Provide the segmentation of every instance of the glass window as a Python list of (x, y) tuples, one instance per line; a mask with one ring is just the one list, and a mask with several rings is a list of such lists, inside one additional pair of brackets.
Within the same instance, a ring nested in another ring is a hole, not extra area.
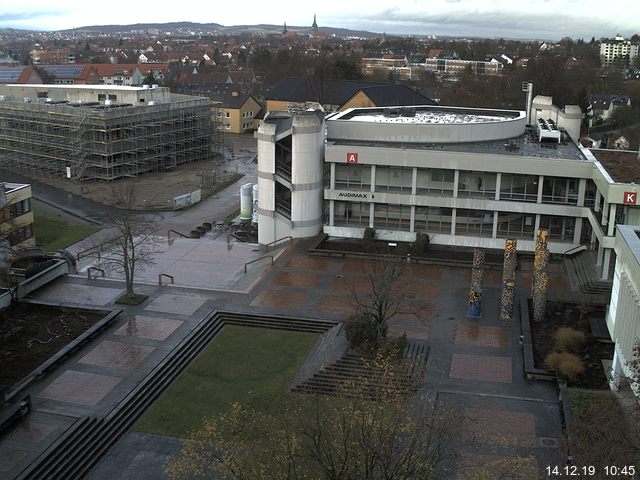
[(522, 239), (532, 240), (534, 237), (535, 215), (510, 212), (498, 212), (497, 238)]
[(396, 230), (410, 230), (411, 206), (379, 204), (375, 204), (374, 209), (374, 227), (378, 228)]
[(350, 225), (362, 227), (362, 226), (367, 227), (369, 224), (370, 203), (354, 202), (350, 202), (334, 201), (334, 225)]
[(417, 232), (429, 232), (450, 234), (451, 229), (452, 209), (450, 208), (428, 207), (416, 207), (415, 212), (414, 230)]
[(452, 195), (455, 174), (454, 170), (436, 169), (427, 169), (419, 168), (417, 171), (417, 194), (432, 193), (436, 193)]
[(564, 242), (573, 242), (575, 222), (575, 218), (563, 216), (559, 216), (541, 215), (540, 220), (540, 229), (547, 229), (549, 232), (549, 239)]
[(500, 193), (500, 200), (510, 200), (530, 202), (537, 202), (538, 183), (539, 177), (532, 175), (501, 174)]
[(335, 169), (335, 189), (342, 189), (370, 190), (371, 172), (371, 167), (367, 166), (350, 164), (336, 164)]
[(492, 211), (461, 209), (456, 209), (456, 216), (455, 235), (475, 236), (492, 237), (493, 221), (494, 216)]
[(459, 175), (458, 192), (459, 196), (488, 197), (495, 198), (496, 174), (492, 173), (469, 171), (460, 171)]
[(573, 178), (555, 177), (544, 177), (542, 203), (559, 203), (577, 205), (578, 191), (578, 179)]
[(412, 181), (413, 169), (405, 167), (382, 167), (378, 166), (376, 169), (376, 184), (375, 191), (389, 191), (407, 193), (411, 194), (412, 186)]

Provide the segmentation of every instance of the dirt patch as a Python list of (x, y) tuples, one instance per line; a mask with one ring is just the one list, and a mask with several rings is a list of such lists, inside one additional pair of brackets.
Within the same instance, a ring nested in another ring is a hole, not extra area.
[[(598, 321), (604, 321), (605, 310), (603, 306), (592, 307), (591, 311), (583, 314), (579, 305), (572, 303), (549, 302), (544, 321), (536, 322), (531, 318), (531, 326), (533, 346), (534, 362), (535, 367), (545, 369), (545, 357), (554, 351), (554, 334), (560, 327), (570, 327), (584, 333), (585, 340), (581, 349), (576, 354), (580, 359), (584, 367), (584, 373), (578, 375), (574, 382), (570, 382), (570, 386), (592, 389), (609, 389), (608, 381), (603, 367), (602, 360), (612, 360), (614, 344), (600, 341), (593, 336), (588, 318), (592, 317)], [(534, 312), (530, 302), (529, 312)]]
[(116, 182), (86, 181), (81, 184), (76, 184), (64, 179), (53, 177), (33, 177), (40, 181), (63, 190), (105, 204), (111, 204), (115, 185), (124, 192), (129, 185), (135, 185), (136, 190), (143, 192), (135, 201), (134, 208), (145, 210), (163, 210), (172, 209), (174, 205), (174, 197), (191, 193), (201, 189), (201, 194), (203, 198), (219, 190), (220, 186), (233, 179), (238, 177), (237, 173), (216, 169), (213, 160), (204, 160), (189, 164), (181, 165), (169, 171), (143, 174), (137, 177), (121, 179)]
[(105, 316), (107, 312), (101, 311), (22, 303), (15, 303), (0, 312), (0, 362), (3, 366), (0, 370), (0, 390), (15, 384), (65, 346)]

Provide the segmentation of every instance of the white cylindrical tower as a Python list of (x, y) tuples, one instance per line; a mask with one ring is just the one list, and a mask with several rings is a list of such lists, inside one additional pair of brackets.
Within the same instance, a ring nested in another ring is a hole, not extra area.
[(241, 186), (240, 191), (240, 219), (244, 221), (250, 220), (252, 216), (252, 186), (251, 182)]

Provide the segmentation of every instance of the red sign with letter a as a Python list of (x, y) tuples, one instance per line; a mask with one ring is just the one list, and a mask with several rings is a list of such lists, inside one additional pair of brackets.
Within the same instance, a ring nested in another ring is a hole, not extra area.
[(637, 192), (624, 192), (624, 204), (627, 205), (635, 205), (637, 201)]
[(358, 162), (358, 153), (356, 152), (349, 152), (345, 155), (347, 155), (347, 163), (352, 164), (357, 164)]

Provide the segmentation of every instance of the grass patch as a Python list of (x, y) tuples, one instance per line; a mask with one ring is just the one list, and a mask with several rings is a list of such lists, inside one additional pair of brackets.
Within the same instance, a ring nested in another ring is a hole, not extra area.
[(301, 365), (317, 338), (316, 334), (252, 328), (227, 325), (212, 343), (198, 357), (180, 377), (144, 415), (133, 428), (138, 431), (181, 437), (185, 437), (194, 429), (201, 427), (203, 417), (215, 416), (228, 411), (232, 403), (239, 402), (245, 407), (266, 413), (274, 413), (280, 410), (285, 403), (292, 400), (293, 394), (286, 392), (286, 386)]
[(231, 223), (240, 213), (240, 209), (238, 209), (228, 215), (224, 218), (224, 222), (227, 224)]
[(638, 408), (636, 404), (628, 408), (623, 408), (614, 393), (608, 390), (600, 391), (577, 389), (572, 388), (567, 390), (570, 400), (572, 422), (570, 426), (576, 434), (577, 450), (577, 461), (579, 465), (594, 465), (600, 472), (606, 465), (636, 465), (640, 454), (640, 447), (637, 424)]
[(100, 230), (99, 226), (89, 224), (79, 221), (65, 220), (58, 218), (52, 214), (47, 212), (41, 207), (32, 204), (34, 219), (34, 224), (33, 229), (37, 244), (43, 248), (46, 252), (51, 252), (65, 248), (75, 243)]
[(148, 298), (148, 295), (142, 294), (135, 294), (130, 296), (125, 292), (116, 299), (115, 303), (125, 305), (139, 305)]

